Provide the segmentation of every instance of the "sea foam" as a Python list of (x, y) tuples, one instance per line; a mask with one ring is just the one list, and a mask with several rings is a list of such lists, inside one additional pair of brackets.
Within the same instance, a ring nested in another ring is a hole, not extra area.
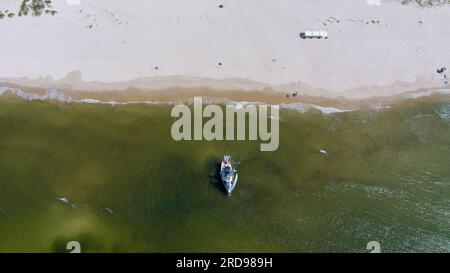
[[(138, 101), (128, 101), (124, 102), (110, 101), (99, 101), (101, 100), (87, 98), (78, 100), (72, 99), (70, 96), (66, 96), (64, 93), (54, 89), (47, 90), (45, 94), (41, 95), (31, 92), (25, 92), (16, 88), (0, 87), (0, 96), (8, 94), (22, 98), (29, 101), (37, 100), (46, 101), (55, 101), (71, 103), (103, 104), (108, 105), (144, 104), (173, 104), (173, 102)], [(328, 114), (352, 111), (354, 110), (340, 109), (333, 107), (323, 107), (318, 105), (303, 103), (283, 103), (277, 105), (282, 109), (288, 109), (295, 110), (301, 113), (304, 113), (312, 109), (318, 110), (324, 114)], [(203, 100), (207, 104), (221, 104), (234, 105), (236, 109), (241, 109), (248, 105), (254, 105), (265, 104), (261, 102), (239, 101), (235, 101), (223, 98), (214, 98), (208, 97)]]

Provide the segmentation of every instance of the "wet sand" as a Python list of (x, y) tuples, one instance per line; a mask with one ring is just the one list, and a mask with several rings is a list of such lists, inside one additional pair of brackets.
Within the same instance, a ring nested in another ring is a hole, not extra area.
[[(207, 88), (171, 88), (160, 90), (141, 90), (137, 89), (117, 90), (93, 91), (87, 91), (68, 89), (56, 89), (65, 96), (75, 100), (96, 100), (102, 102), (113, 102), (124, 103), (129, 102), (182, 103), (191, 102), (194, 97), (204, 97), (204, 103), (240, 102), (259, 103), (264, 103), (273, 105), (302, 103), (306, 104), (317, 105), (323, 107), (332, 107), (340, 109), (357, 110), (384, 108), (400, 104), (407, 100), (417, 97), (426, 97), (432, 99), (436, 97), (441, 97), (450, 94), (450, 89), (420, 89), (410, 92), (387, 96), (381, 96), (362, 99), (351, 99), (344, 97), (310, 96), (306, 95), (299, 95), (293, 96), (294, 91), (288, 92), (278, 92), (269, 89), (256, 91), (254, 90), (230, 90), (226, 91)], [(42, 96), (50, 89), (46, 88), (32, 87), (15, 84), (0, 82), (0, 87), (16, 88), (25, 92), (32, 93)], [(438, 90), (443, 90), (440, 95)]]

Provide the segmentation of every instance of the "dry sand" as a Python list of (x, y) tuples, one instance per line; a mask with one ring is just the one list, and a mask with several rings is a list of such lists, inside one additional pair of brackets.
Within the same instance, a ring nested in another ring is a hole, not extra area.
[[(129, 91), (129, 88), (155, 92), (152, 96), (157, 97), (167, 92), (173, 96), (176, 88), (203, 90), (211, 89), (224, 91), (243, 90), (258, 92), (280, 91), (285, 92), (298, 91), (300, 95), (361, 99), (377, 96), (388, 96), (413, 90), (444, 87), (441, 76), (436, 73), (436, 69), (443, 66), (450, 67), (450, 55), (447, 48), (450, 43), (450, 5), (433, 8), (422, 8), (415, 6), (403, 6), (392, 1), (370, 6), (366, 0), (318, 0), (314, 1), (226, 0), (221, 1), (201, 0), (188, 1), (180, 0), (161, 1), (147, 0), (82, 0), (80, 5), (68, 5), (66, 0), (55, 1), (54, 6), (59, 13), (53, 16), (7, 18), (0, 20), (1, 53), (0, 85), (17, 85), (44, 88), (55, 88), (67, 91), (81, 90), (88, 92), (111, 90), (128, 92), (114, 95), (130, 98), (141, 95)], [(329, 40), (303, 40), (298, 36), (302, 30), (328, 30)], [(16, 5), (17, 1), (0, 0), (6, 6)]]

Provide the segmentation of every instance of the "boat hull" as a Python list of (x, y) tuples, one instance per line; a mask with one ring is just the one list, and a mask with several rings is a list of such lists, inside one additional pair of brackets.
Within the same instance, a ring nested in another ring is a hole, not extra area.
[(238, 177), (237, 171), (232, 167), (231, 162), (230, 163), (231, 158), (229, 155), (225, 155), (222, 161), (220, 171), (220, 175), (225, 189), (228, 194), (231, 194), (236, 185)]
[(238, 174), (236, 173), (231, 181), (229, 181), (222, 179), (224, 186), (228, 194), (232, 194), (231, 193), (235, 187), (237, 183), (238, 178)]

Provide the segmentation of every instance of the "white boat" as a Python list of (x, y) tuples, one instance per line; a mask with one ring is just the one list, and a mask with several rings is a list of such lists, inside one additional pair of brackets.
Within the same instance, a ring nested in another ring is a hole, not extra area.
[(314, 31), (305, 31), (300, 33), (300, 37), (303, 39), (328, 39), (328, 32), (326, 31), (318, 31), (312, 30)]
[(233, 168), (231, 164), (231, 156), (225, 154), (221, 163), (220, 174), (222, 181), (227, 192), (230, 195), (232, 191), (236, 185), (238, 177), (238, 173), (237, 173), (236, 169)]

